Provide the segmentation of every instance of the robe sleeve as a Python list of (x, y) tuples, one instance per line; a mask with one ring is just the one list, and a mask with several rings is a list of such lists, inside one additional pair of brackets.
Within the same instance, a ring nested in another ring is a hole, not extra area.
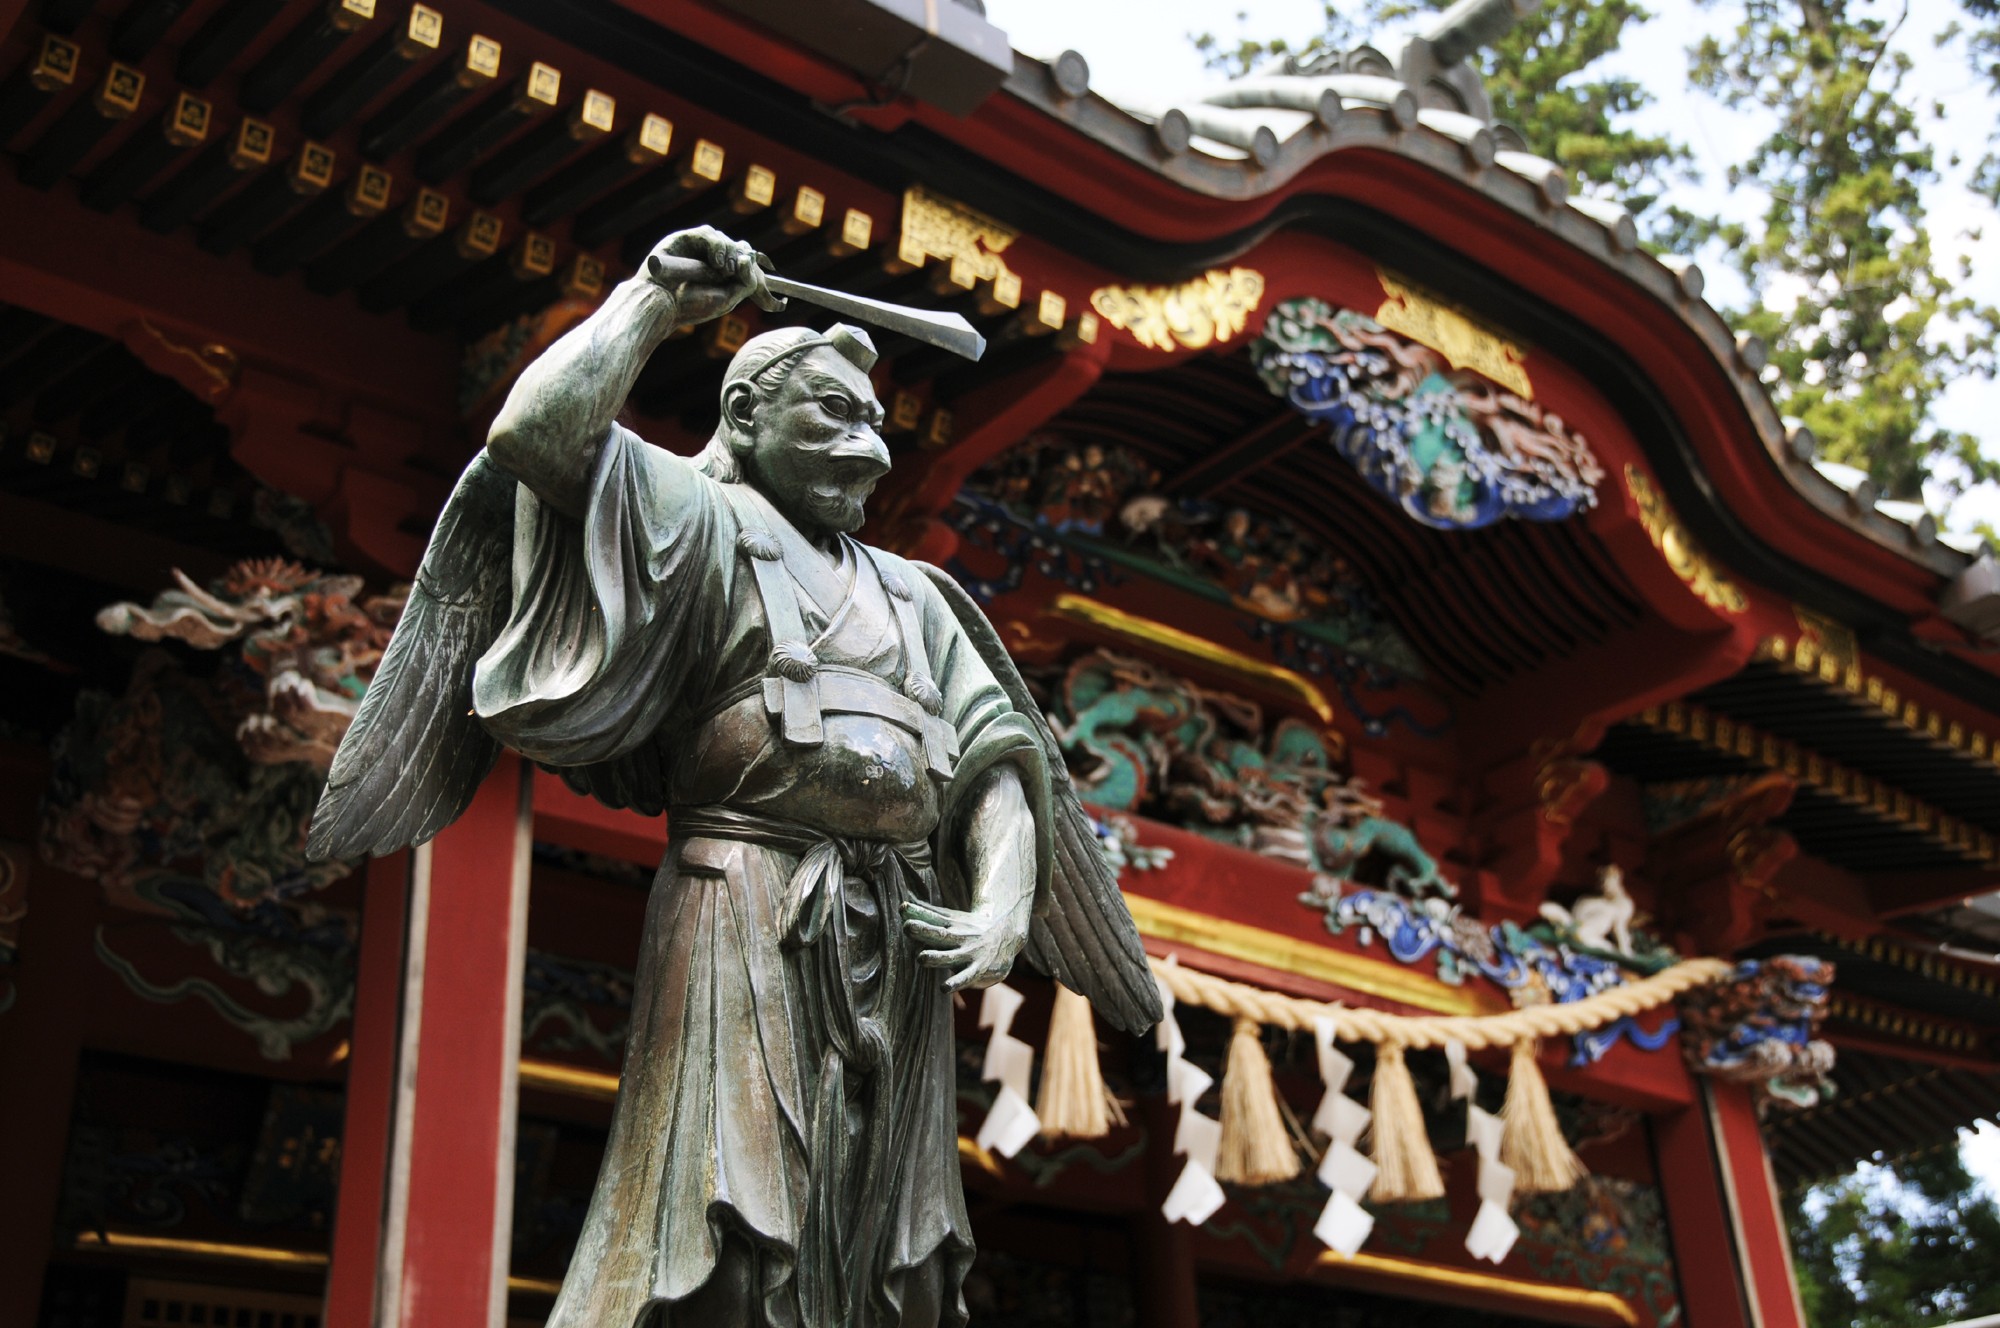
[(728, 556), (725, 505), (716, 484), (683, 459), (650, 446), (615, 424), (598, 456), (583, 519), (566, 516), (521, 484), (517, 489), (511, 613), (502, 633), (479, 662), (473, 683), (474, 708), (494, 736), (538, 763), (562, 769), (578, 785), (613, 805), (655, 810), (666, 798), (664, 770), (652, 738), (683, 696), (720, 635), (733, 559)]
[(957, 729), (961, 753), (946, 793), (941, 823), (943, 855), (962, 865), (966, 820), (980, 776), (1001, 762), (1015, 765), (1036, 829), (1035, 913), (1041, 914), (1049, 899), (1054, 856), (1051, 788), (1046, 754), (1032, 719), (1018, 712), (948, 606), (922, 573), (906, 564), (905, 575), (916, 593), (928, 657), (943, 700), (943, 717)]

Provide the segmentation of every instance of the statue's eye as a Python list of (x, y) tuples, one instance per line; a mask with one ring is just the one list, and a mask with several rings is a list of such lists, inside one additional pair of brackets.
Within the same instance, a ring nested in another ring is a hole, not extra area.
[(827, 414), (837, 419), (845, 421), (853, 417), (855, 409), (854, 403), (844, 396), (829, 394), (819, 398), (818, 403)]

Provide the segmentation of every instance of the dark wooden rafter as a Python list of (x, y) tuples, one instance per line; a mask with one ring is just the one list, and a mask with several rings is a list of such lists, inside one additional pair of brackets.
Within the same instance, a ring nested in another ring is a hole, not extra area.
[(1228, 485), (1244, 482), (1255, 472), (1276, 461), (1311, 437), (1317, 428), (1287, 409), (1273, 412), (1270, 417), (1241, 434), (1215, 447), (1210, 454), (1196, 461), (1164, 481), (1161, 487), (1168, 493), (1206, 499)]

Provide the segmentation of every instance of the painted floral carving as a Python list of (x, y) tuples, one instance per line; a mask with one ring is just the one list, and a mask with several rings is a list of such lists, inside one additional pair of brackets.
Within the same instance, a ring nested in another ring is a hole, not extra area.
[(1444, 529), (1474, 529), (1502, 519), (1559, 520), (1594, 506), (1604, 471), (1586, 440), (1548, 409), (1469, 369), (1455, 369), (1441, 353), (1385, 328), (1372, 318), (1313, 299), (1295, 299), (1276, 305), (1250, 355), (1267, 387), (1308, 417), (1330, 425), (1334, 447), (1368, 482), (1418, 522)]
[(1681, 999), (1681, 1015), (1687, 1030), (1682, 1049), (1692, 1069), (1754, 1088), (1760, 1110), (1809, 1108), (1834, 1093), (1830, 1077), (1836, 1055), (1831, 1044), (1816, 1037), (1826, 1012), (1836, 967), (1830, 962), (1813, 956), (1780, 956), (1739, 962), (1729, 981), (1690, 992)]
[[(1039, 435), (974, 475), (960, 495), (953, 522), (975, 545), (1007, 554), (1011, 568), (1002, 582), (988, 582), (963, 574), (959, 577), (985, 599), (1016, 587), (1029, 566), (1088, 592), (1098, 583), (1115, 583), (1121, 570), (1141, 572), (1247, 612), (1260, 622), (1284, 624), (1413, 679), (1424, 675), (1422, 662), (1348, 562), (1285, 520), (1197, 499), (1169, 497), (1159, 491), (1159, 473), (1128, 448), (1070, 444), (1053, 435)], [(1039, 563), (1021, 553), (1043, 554)]]
[(352, 1010), (353, 919), (323, 908), (311, 896), (350, 870), (346, 863), (308, 863), (303, 854), (304, 827), (324, 775), (308, 763), (260, 764), (247, 756), (235, 733), (262, 698), (252, 679), (225, 669), (214, 679), (192, 677), (162, 651), (142, 655), (122, 698), (87, 690), (78, 697), (76, 717), (56, 740), (40, 830), (40, 853), (52, 866), (97, 881), (111, 903), (163, 920), (176, 940), (203, 953), (228, 984), (201, 976), (152, 979), (115, 944), (116, 929), (99, 928), (96, 953), (139, 996), (167, 1003), (195, 997), (254, 1038), (269, 1059), (286, 1059), (293, 1047), (329, 1031)]

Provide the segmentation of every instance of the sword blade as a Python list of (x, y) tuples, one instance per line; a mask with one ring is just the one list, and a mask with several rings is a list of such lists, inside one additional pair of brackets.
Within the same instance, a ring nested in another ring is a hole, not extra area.
[[(842, 292), (766, 273), (765, 286), (776, 295), (805, 301), (835, 313), (843, 314), (976, 361), (982, 357), (987, 340), (962, 315), (900, 305)], [(705, 265), (696, 260), (654, 254), (648, 257), (648, 270), (653, 279), (670, 286), (676, 282), (699, 279), (709, 273)]]
[(986, 340), (962, 315), (889, 303), (809, 284), (767, 273), (764, 284), (772, 292), (788, 298), (796, 298), (904, 335), (975, 361), (981, 358), (986, 346)]

